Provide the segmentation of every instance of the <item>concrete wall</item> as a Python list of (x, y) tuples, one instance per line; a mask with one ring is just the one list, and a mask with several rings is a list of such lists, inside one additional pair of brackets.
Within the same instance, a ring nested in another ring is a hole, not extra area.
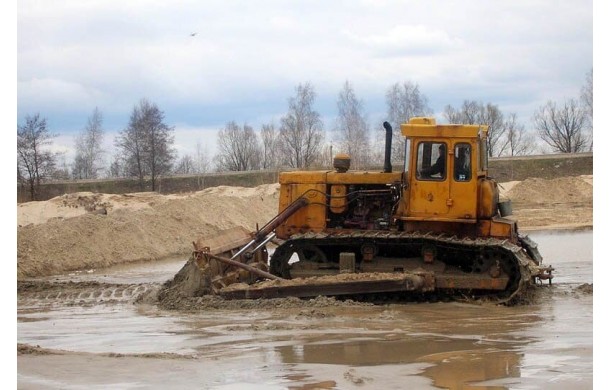
[[(593, 174), (593, 153), (584, 153), (582, 154), (567, 154), (532, 156), (511, 158), (494, 158), (489, 160), (489, 175), (499, 182), (518, 180), (523, 180), (529, 177), (536, 177), (550, 179), (555, 177)], [(278, 179), (278, 171), (250, 171), (215, 174), (162, 177), (159, 182), (158, 191), (163, 194), (191, 192), (222, 185), (232, 186), (255, 187), (263, 184), (276, 183)], [(132, 193), (141, 191), (138, 181), (130, 179), (75, 181), (52, 182), (41, 185), (39, 200), (45, 200), (68, 193), (81, 192), (108, 193)], [(27, 189), (17, 185), (17, 196), (18, 202), (30, 201), (30, 197)], [(400, 170), (403, 166), (395, 166), (393, 170)], [(149, 182), (143, 191), (148, 191), (150, 187)], [(381, 167), (370, 169), (381, 171)]]

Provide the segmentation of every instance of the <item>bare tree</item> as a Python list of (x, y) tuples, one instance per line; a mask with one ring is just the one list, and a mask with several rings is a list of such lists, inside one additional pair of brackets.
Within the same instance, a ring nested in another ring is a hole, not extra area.
[(139, 104), (133, 108), (128, 127), (119, 134), (115, 140), (115, 144), (119, 148), (126, 171), (128, 175), (138, 177), (141, 189), (143, 190), (145, 177), (150, 175), (151, 183), (151, 190), (155, 191), (159, 176), (170, 173), (175, 155), (173, 148), (173, 128), (168, 126), (164, 122), (164, 113), (154, 104), (142, 99)]
[(55, 169), (57, 155), (48, 150), (48, 146), (52, 144), (52, 139), (58, 135), (51, 134), (47, 126), (46, 118), (42, 118), (38, 113), (32, 116), (27, 115), (25, 119), (25, 124), (17, 126), (17, 159), (18, 175), (24, 179), (29, 191), (31, 200), (37, 200), (38, 192), (39, 187), (42, 181), (50, 177)]
[(194, 159), (194, 165), (196, 173), (205, 173), (210, 170), (211, 162), (210, 154), (206, 146), (202, 146), (201, 142), (197, 141), (195, 154)]
[(489, 157), (499, 156), (503, 151), (505, 144), (503, 138), (506, 129), (504, 125), (504, 117), (498, 106), (488, 103), (485, 105), (480, 104), (479, 124), (483, 124), (488, 126), (487, 139), (487, 148)]
[(463, 121), (462, 112), (456, 109), (450, 105), (446, 105), (443, 112), (443, 115), (446, 121), (450, 124), (459, 124), (463, 123)]
[(225, 128), (220, 130), (217, 137), (218, 142), (217, 167), (220, 170), (237, 171), (243, 171), (259, 169), (260, 165), (260, 148), (256, 134), (251, 126), (244, 124), (243, 128), (238, 125), (233, 121), (226, 124)]
[(588, 125), (591, 130), (593, 127), (593, 68), (587, 74), (585, 83), (581, 89), (581, 101), (586, 110), (587, 116)]
[(175, 151), (173, 148), (174, 138), (173, 134), (174, 128), (170, 127), (164, 123), (164, 113), (158, 109), (156, 105), (143, 101), (141, 105), (143, 114), (143, 122), (146, 132), (147, 158), (146, 162), (150, 168), (151, 184), (152, 191), (156, 191), (156, 184), (159, 176), (171, 173), (173, 161), (175, 160)]
[(189, 155), (183, 155), (179, 160), (175, 167), (174, 172), (174, 173), (179, 174), (191, 174), (196, 172), (195, 163), (194, 159)]
[(278, 159), (279, 153), (279, 133), (276, 129), (274, 123), (263, 124), (260, 131), (260, 135), (262, 143), (262, 158), (261, 165), (263, 169), (273, 169), (278, 167), (279, 163)]
[(134, 107), (130, 117), (130, 121), (128, 126), (125, 130), (121, 131), (115, 139), (115, 145), (119, 150), (123, 171), (126, 176), (134, 176), (138, 178), (140, 185), (140, 189), (144, 191), (144, 183), (145, 177), (148, 173), (148, 168), (145, 161), (146, 157), (146, 136), (145, 131), (141, 123), (141, 119), (142, 115), (138, 107)]
[(318, 112), (313, 109), (313, 103), (315, 99), (315, 91), (311, 84), (307, 83), (304, 85), (299, 84), (296, 88), (296, 96), (289, 98), (289, 108), (288, 112), (281, 120), (279, 139), (279, 146), (282, 156), (282, 161), (291, 168), (306, 168), (311, 166), (319, 155), (324, 136), (323, 123)]
[[(396, 83), (390, 87), (386, 93), (387, 114), (388, 122), (393, 126), (392, 155), (392, 160), (403, 162), (405, 154), (405, 139), (401, 133), (400, 124), (408, 122), (412, 117), (429, 115), (432, 111), (428, 106), (428, 101), (425, 95), (421, 93), (418, 85), (409, 81), (402, 84)], [(377, 136), (384, 136), (381, 132)]]
[(531, 154), (534, 148), (535, 143), (532, 135), (526, 132), (524, 125), (518, 122), (516, 113), (510, 113), (504, 123), (506, 140), (506, 153), (510, 156), (517, 156)]
[(71, 177), (70, 173), (70, 169), (68, 164), (66, 160), (66, 156), (62, 153), (56, 153), (56, 158), (55, 167), (52, 172), (50, 176), (52, 180), (70, 180)]
[(535, 113), (533, 118), (534, 124), (542, 140), (550, 146), (555, 151), (563, 153), (575, 153), (582, 152), (588, 149), (590, 144), (590, 138), (586, 131), (587, 116), (586, 112), (586, 108), (581, 105), (574, 99), (570, 99), (564, 102), (563, 107), (558, 107), (555, 102), (549, 101)]
[(104, 134), (102, 127), (102, 116), (97, 107), (96, 107), (88, 120), (86, 127), (75, 138), (75, 146), (76, 152), (73, 164), (73, 177), (77, 179), (93, 179), (98, 177), (98, 173), (101, 168), (104, 153), (102, 145)]
[(107, 176), (110, 177), (115, 177), (115, 178), (124, 176), (124, 167), (122, 163), (122, 158), (120, 154), (120, 153), (114, 156), (107, 171)]
[(335, 137), (338, 142), (339, 151), (349, 154), (354, 168), (359, 169), (367, 165), (370, 161), (369, 154), (370, 150), (369, 131), (369, 127), (363, 112), (363, 102), (356, 97), (354, 90), (349, 81), (345, 81), (342, 91), (340, 91), (337, 103), (338, 109), (338, 116), (335, 128)]
[(462, 121), (461, 123), (470, 125), (477, 124), (481, 124), (482, 117), (481, 119), (482, 104), (476, 102), (472, 100), (465, 100), (462, 105), (461, 111)]
[(460, 109), (458, 110), (450, 105), (445, 106), (443, 115), (447, 121), (451, 124), (465, 124), (469, 125), (476, 124), (480, 124), (481, 116), (482, 105), (474, 101), (468, 100), (464, 100)]
[(497, 105), (489, 103), (485, 104), (470, 100), (464, 100), (461, 109), (458, 111), (450, 105), (445, 106), (443, 116), (451, 123), (473, 125), (488, 125), (487, 142), (488, 155), (491, 157), (498, 156), (505, 150), (506, 142), (504, 135), (506, 129), (504, 125), (504, 119), (503, 114)]

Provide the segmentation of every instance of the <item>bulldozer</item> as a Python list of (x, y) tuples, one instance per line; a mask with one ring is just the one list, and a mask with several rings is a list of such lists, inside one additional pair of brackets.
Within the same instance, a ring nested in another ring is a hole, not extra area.
[(193, 243), (194, 253), (173, 281), (182, 285), (185, 293), (192, 296), (214, 294), (229, 299), (245, 299), (328, 296), (357, 298), (418, 297), (467, 297), (505, 303), (517, 302), (531, 287), (544, 281), (551, 282), (553, 268), (544, 264), (535, 242), (518, 231), (518, 221), (512, 216), (510, 201), (500, 202), (498, 183), (488, 175), (487, 125), (437, 124), (434, 117), (414, 117), (399, 127), (405, 139), (405, 158), (403, 169), (394, 172), (391, 160), (393, 128), (384, 121), (385, 141), (384, 167), (381, 171), (350, 171), (350, 155), (336, 154), (332, 170), (283, 172), (279, 174), (279, 213), (262, 227), (250, 232), (243, 228), (234, 228), (212, 237), (203, 237)]

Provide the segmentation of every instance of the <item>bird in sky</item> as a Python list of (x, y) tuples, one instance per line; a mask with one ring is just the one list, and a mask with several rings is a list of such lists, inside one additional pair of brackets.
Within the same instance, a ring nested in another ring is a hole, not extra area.
[(189, 35), (192, 37), (193, 37), (197, 35), (197, 32), (194, 32)]

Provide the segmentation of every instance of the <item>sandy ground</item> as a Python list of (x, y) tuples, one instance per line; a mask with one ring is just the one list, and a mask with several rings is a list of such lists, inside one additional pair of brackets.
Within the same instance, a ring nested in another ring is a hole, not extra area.
[[(67, 194), (47, 201), (23, 203), (17, 206), (17, 279), (53, 275), (68, 271), (85, 271), (123, 263), (164, 259), (174, 256), (188, 256), (192, 250), (192, 242), (198, 238), (235, 226), (241, 226), (253, 231), (257, 224), (263, 225), (277, 213), (279, 184), (269, 184), (254, 188), (216, 187), (185, 195), (162, 195), (155, 193), (140, 193), (120, 195), (85, 193)], [(519, 182), (500, 183), (501, 197), (512, 201), (514, 217), (518, 219), (520, 230), (591, 227), (593, 223), (593, 176), (578, 176), (547, 180), (534, 178)]]

